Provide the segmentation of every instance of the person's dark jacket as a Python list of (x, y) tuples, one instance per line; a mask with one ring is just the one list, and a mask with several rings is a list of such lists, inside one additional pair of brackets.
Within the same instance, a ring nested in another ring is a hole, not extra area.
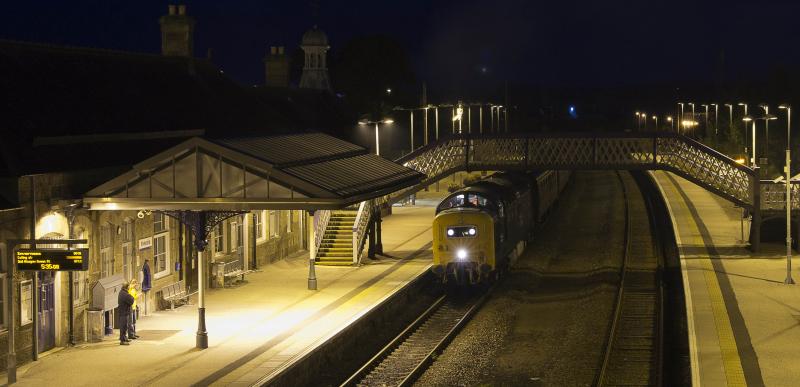
[(119, 293), (118, 298), (118, 308), (119, 308), (118, 312), (120, 316), (127, 316), (131, 313), (131, 309), (134, 299), (128, 292), (127, 287), (123, 286)]
[(143, 275), (143, 279), (141, 287), (142, 292), (148, 292), (151, 288), (152, 287), (151, 282), (151, 275), (150, 268), (148, 262), (145, 262), (142, 268)]

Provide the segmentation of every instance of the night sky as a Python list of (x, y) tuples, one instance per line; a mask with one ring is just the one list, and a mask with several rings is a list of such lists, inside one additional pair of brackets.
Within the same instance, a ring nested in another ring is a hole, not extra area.
[[(677, 81), (712, 80), (721, 72), (728, 78), (755, 77), (778, 66), (796, 68), (800, 62), (800, 24), (795, 20), (800, 14), (800, 1), (669, 2), (665, 1), (559, 1), (545, 2), (514, 0), (498, 1), (318, 1), (315, 7), (309, 1), (187, 0), (188, 13), (197, 19), (195, 56), (204, 56), (208, 48), (213, 48), (213, 61), (243, 85), (263, 83), (262, 59), (269, 45), (297, 46), (304, 31), (315, 24), (328, 33), (333, 50), (355, 36), (378, 33), (393, 36), (406, 46), (419, 79), (441, 88), (464, 83), (477, 76), (523, 84), (558, 86), (599, 86), (632, 85)], [(39, 1), (5, 3), (0, 19), (0, 38), (158, 53), (160, 46), (158, 17), (166, 13), (167, 1)]]

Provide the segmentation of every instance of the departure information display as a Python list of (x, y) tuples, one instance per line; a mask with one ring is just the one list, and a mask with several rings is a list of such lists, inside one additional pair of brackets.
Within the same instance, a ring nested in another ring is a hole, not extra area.
[(15, 258), (16, 266), (17, 270), (24, 271), (86, 271), (88, 268), (88, 249), (63, 250), (35, 249), (21, 249), (16, 251)]

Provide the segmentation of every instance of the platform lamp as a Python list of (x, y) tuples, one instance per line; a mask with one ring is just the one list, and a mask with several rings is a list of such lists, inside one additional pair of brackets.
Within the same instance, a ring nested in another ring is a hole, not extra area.
[(671, 130), (672, 131), (674, 132), (675, 130), (673, 117), (671, 116), (667, 116), (666, 119), (670, 124)]
[(678, 121), (678, 125), (679, 133), (683, 127), (684, 113), (684, 107), (685, 103), (681, 102), (677, 103), (680, 107), (680, 115)]
[(380, 156), (379, 139), (379, 124), (391, 124), (395, 121), (388, 119), (384, 119), (377, 121), (368, 121), (370, 120), (359, 121), (359, 125), (375, 125), (375, 131), (376, 151), (376, 155)]
[(653, 115), (652, 117), (655, 122), (655, 127), (654, 131), (658, 131), (658, 117), (657, 115)]
[(779, 105), (779, 109), (785, 109), (787, 112), (787, 136), (786, 159), (785, 171), (786, 175), (786, 236), (787, 268), (786, 277), (784, 281), (785, 284), (794, 284), (795, 282), (792, 277), (791, 268), (791, 203), (791, 170), (790, 172), (791, 160), (790, 154), (791, 142), (790, 132), (791, 130), (791, 108), (788, 104)]

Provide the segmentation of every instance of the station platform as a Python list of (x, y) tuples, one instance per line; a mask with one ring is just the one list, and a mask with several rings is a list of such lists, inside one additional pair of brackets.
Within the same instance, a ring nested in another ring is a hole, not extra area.
[[(692, 183), (668, 172), (653, 172), (654, 177), (667, 202), (679, 246), (686, 302), (693, 386), (783, 386), (796, 385), (800, 377), (800, 301), (800, 285), (786, 285), (786, 252), (784, 243), (762, 243), (762, 251), (756, 254), (747, 249), (749, 223), (742, 223), (741, 209)], [(800, 283), (800, 272), (796, 268), (792, 275)], [(800, 265), (797, 259), (794, 268)]]
[(17, 384), (21, 386), (65, 385), (73, 386), (87, 385), (161, 385), (165, 386), (216, 385), (248, 386), (280, 371), (369, 311), (429, 269), (431, 262), (431, 229), (434, 207), (426, 206), (393, 208), (393, 215), (383, 219), (383, 243), (385, 256), (375, 261), (367, 259), (362, 267), (316, 267), (318, 291), (307, 291), (308, 253), (271, 264), (247, 276), (244, 284), (230, 288), (209, 290), (206, 297), (207, 328), (209, 337), (209, 349), (195, 350), (195, 336), (197, 328), (197, 305), (185, 305), (173, 311), (160, 311), (138, 320), (137, 330), (141, 338), (132, 342), (130, 346), (119, 346), (118, 335), (108, 336), (100, 343), (83, 344), (53, 352), (19, 368)]

